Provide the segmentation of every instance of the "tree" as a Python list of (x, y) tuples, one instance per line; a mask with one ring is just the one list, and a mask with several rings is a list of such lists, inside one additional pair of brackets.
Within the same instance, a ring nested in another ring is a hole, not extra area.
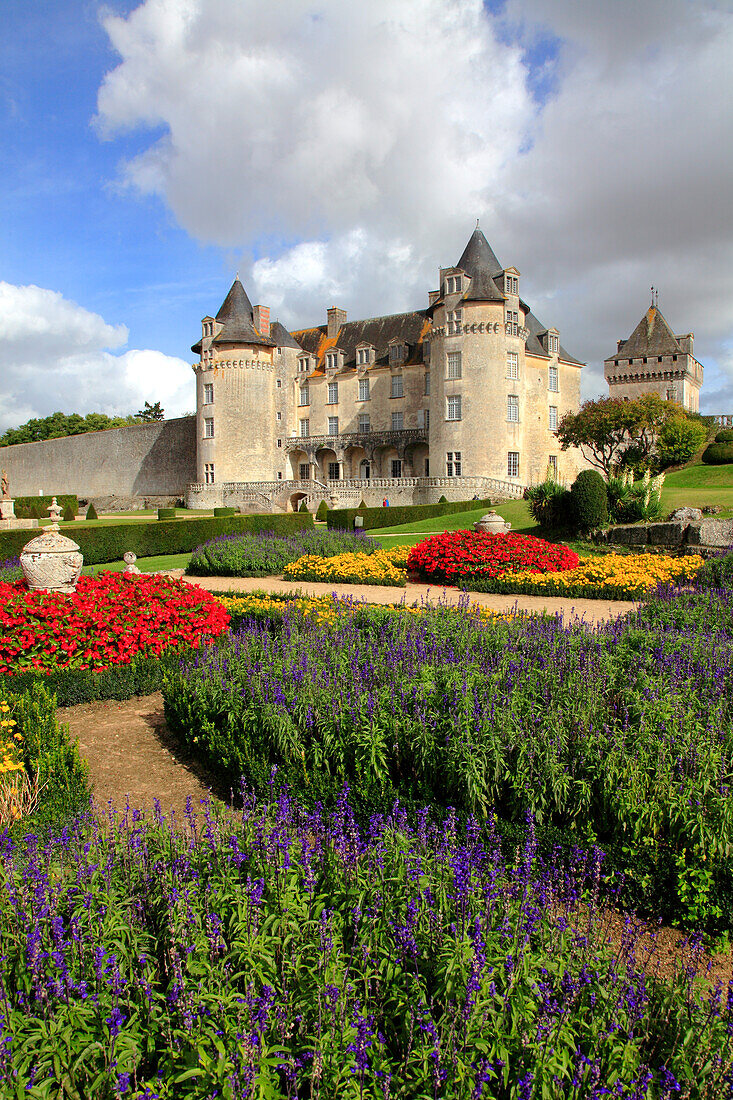
[(659, 434), (658, 447), (658, 453), (662, 466), (678, 465), (689, 461), (705, 444), (707, 437), (707, 432), (705, 427), (700, 421), (683, 417), (676, 417), (669, 420), (662, 428)]
[(144, 408), (136, 414), (137, 419), (144, 422), (159, 421), (164, 420), (164, 411), (159, 400), (153, 406), (146, 400)]
[(654, 455), (661, 429), (671, 419), (686, 415), (678, 404), (663, 399), (653, 392), (630, 401), (607, 397), (585, 402), (577, 413), (567, 413), (561, 420), (556, 433), (563, 451), (572, 446), (578, 447), (588, 462), (599, 470), (608, 478), (613, 467), (626, 462), (631, 465), (641, 466), (648, 465)]
[(33, 442), (119, 427), (135, 422), (136, 417), (110, 417), (101, 413), (89, 413), (84, 416), (78, 413), (66, 414), (58, 411), (44, 418), (33, 418), (17, 428), (8, 429), (0, 438), (0, 446), (5, 446), (23, 443)]

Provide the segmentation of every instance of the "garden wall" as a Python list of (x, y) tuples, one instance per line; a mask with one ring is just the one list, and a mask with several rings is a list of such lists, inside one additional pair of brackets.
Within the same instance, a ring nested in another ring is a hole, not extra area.
[(703, 519), (688, 521), (673, 521), (657, 523), (622, 525), (611, 527), (598, 535), (595, 541), (630, 547), (654, 547), (676, 549), (682, 552), (697, 553), (709, 549), (718, 552), (733, 545), (733, 519)]
[(11, 496), (36, 496), (40, 493), (72, 494), (85, 499), (114, 496), (126, 497), (157, 496), (183, 497), (187, 484), (196, 481), (196, 417), (174, 419), (135, 425), (32, 443), (13, 445), (0, 449), (0, 465), (8, 472)]

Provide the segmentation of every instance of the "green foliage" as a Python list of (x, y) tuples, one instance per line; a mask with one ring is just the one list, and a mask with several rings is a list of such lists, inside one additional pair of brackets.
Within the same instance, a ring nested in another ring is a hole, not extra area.
[(573, 521), (572, 500), (571, 493), (557, 482), (554, 478), (547, 478), (545, 481), (526, 490), (525, 495), (531, 515), (538, 525), (548, 530), (559, 529), (571, 526)]
[(578, 475), (571, 489), (573, 516), (574, 522), (578, 529), (583, 532), (591, 531), (604, 526), (608, 523), (608, 501), (605, 481), (596, 470), (583, 470)]
[(380, 549), (379, 544), (361, 534), (318, 528), (282, 535), (264, 533), (231, 535), (214, 539), (196, 548), (186, 569), (187, 574), (195, 576), (233, 576), (240, 577), (263, 576), (281, 573), (286, 565), (308, 554), (329, 557), (346, 552), (374, 553)]
[(7, 429), (0, 439), (0, 446), (34, 442), (126, 426), (137, 422), (136, 417), (132, 416), (111, 418), (101, 413), (90, 413), (85, 416), (57, 412), (45, 418), (34, 418), (17, 428)]
[(328, 515), (329, 509), (327, 504), (325, 500), (322, 500), (319, 505), (315, 515), (316, 520), (322, 522), (326, 521)]
[(146, 400), (143, 409), (138, 411), (135, 418), (140, 422), (146, 422), (161, 421), (165, 419), (164, 411), (159, 400), (153, 406)]
[(733, 463), (733, 443), (718, 443), (717, 442), (708, 445), (702, 455), (702, 462), (708, 465), (725, 465)]
[(232, 516), (237, 514), (237, 509), (233, 507), (214, 507), (213, 512), (214, 516), (217, 517)]
[(52, 502), (53, 495), (56, 495), (57, 503), (65, 511), (69, 506), (76, 516), (79, 507), (76, 495), (51, 494), (40, 496), (24, 496), (15, 498), (14, 510), (17, 518), (28, 519), (32, 518), (41, 519), (49, 519), (48, 509)]
[(89, 521), (98, 520), (98, 515), (96, 509), (93, 502), (90, 502), (86, 514), (86, 520)]
[(609, 523), (634, 523), (642, 520), (648, 522), (658, 519), (661, 514), (661, 496), (664, 474), (652, 478), (647, 470), (641, 479), (635, 481), (631, 469), (627, 467), (614, 473), (609, 479), (606, 488), (608, 501)]
[(708, 559), (704, 564), (698, 574), (696, 580), (697, 585), (701, 588), (722, 589), (733, 589), (733, 553), (729, 553)]
[[(672, 465), (680, 465), (688, 461), (702, 448), (707, 438), (707, 432), (704, 425), (697, 420), (681, 417), (674, 417), (665, 423), (660, 430), (657, 445), (657, 451), (660, 464), (663, 468)], [(731, 440), (733, 440), (733, 432), (730, 432)]]
[(63, 509), (62, 518), (64, 522), (68, 522), (75, 521), (76, 517), (76, 512), (72, 505), (67, 503)]
[(715, 443), (733, 443), (733, 429), (724, 429), (715, 434)]
[(300, 509), (299, 507), (299, 512), (304, 513), (308, 512), (309, 511), (306, 503), (305, 497), (301, 502)]
[(367, 510), (367, 506), (363, 498), (362, 498), (359, 505), (358, 510), (361, 514)]
[(626, 456), (628, 465), (637, 468), (647, 468), (650, 464), (660, 431), (670, 418), (680, 418), (682, 411), (676, 403), (665, 401), (656, 394), (646, 394), (633, 401), (624, 401), (618, 398), (605, 397), (583, 403), (577, 413), (568, 413), (563, 416), (556, 433), (563, 451), (572, 446), (579, 447), (587, 461), (607, 476)]
[[(247, 531), (271, 531), (284, 534), (300, 529), (312, 527), (312, 515), (289, 514), (236, 516), (228, 517), (179, 518), (175, 520), (89, 526), (79, 525), (74, 534), (74, 539), (79, 545), (87, 565), (119, 561), (127, 550), (133, 551), (139, 558), (190, 552), (207, 540), (223, 534), (235, 534)], [(28, 531), (0, 531), (0, 560), (8, 559), (18, 555), (28, 540)]]
[(437, 516), (475, 510), (482, 507), (486, 508), (491, 506), (491, 501), (487, 498), (482, 501), (446, 502), (427, 505), (402, 505), (390, 506), (388, 510), (381, 507), (369, 508), (362, 502), (358, 509), (334, 509), (329, 511), (327, 521), (329, 528), (353, 529), (354, 517), (358, 514), (364, 517), (364, 530), (396, 526)]
[(176, 519), (176, 509), (173, 507), (162, 507), (157, 509), (157, 517), (159, 521), (164, 520)]
[(439, 503), (448, 503), (447, 498), (445, 495), (441, 495), (439, 499)]

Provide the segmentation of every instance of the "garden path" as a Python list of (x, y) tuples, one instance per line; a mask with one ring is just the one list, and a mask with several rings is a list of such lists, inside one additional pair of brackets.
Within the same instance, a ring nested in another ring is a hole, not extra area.
[[(333, 593), (341, 597), (377, 604), (399, 603), (403, 600), (409, 605), (448, 603), (454, 606), (467, 596), (457, 589), (408, 582), (404, 588), (372, 585), (337, 584), (324, 582), (290, 581), (275, 576), (247, 578), (225, 577), (185, 577), (181, 569), (168, 571), (167, 575), (180, 577), (189, 583), (198, 585), (210, 591), (292, 593), (323, 596)], [(535, 613), (560, 614), (566, 621), (578, 617), (590, 624), (611, 620), (628, 612), (638, 605), (629, 601), (577, 599), (564, 599), (560, 597), (469, 593), (470, 601), (499, 612), (505, 612), (517, 609)]]

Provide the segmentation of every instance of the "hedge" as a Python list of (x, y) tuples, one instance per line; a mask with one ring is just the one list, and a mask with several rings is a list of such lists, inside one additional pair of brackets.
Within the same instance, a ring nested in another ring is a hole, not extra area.
[[(49, 519), (48, 509), (52, 502), (53, 495), (45, 495), (43, 496), (23, 496), (14, 498), (14, 509), (16, 517), (22, 519), (36, 518), (41, 519)], [(72, 508), (75, 516), (79, 511), (78, 499), (76, 495), (56, 495), (56, 500), (62, 511), (68, 506)]]
[(367, 530), (401, 525), (437, 516), (457, 513), (490, 507), (492, 502), (488, 499), (457, 502), (448, 502), (423, 505), (406, 505), (389, 507), (336, 509), (329, 511), (327, 518), (328, 528), (354, 529), (354, 518), (358, 513), (364, 517), (363, 529)]
[[(80, 547), (87, 565), (104, 563), (121, 560), (125, 551), (133, 551), (139, 558), (188, 552), (216, 536), (257, 531), (272, 531), (285, 535), (296, 529), (313, 527), (313, 516), (309, 513), (238, 515), (230, 517), (180, 518), (175, 520), (143, 522), (104, 526), (85, 526), (81, 521), (74, 530), (74, 539)], [(17, 556), (29, 540), (42, 532), (23, 530), (0, 531), (0, 561)]]
[(733, 443), (718, 443), (717, 442), (708, 445), (702, 455), (702, 463), (712, 465), (721, 465), (733, 463)]

